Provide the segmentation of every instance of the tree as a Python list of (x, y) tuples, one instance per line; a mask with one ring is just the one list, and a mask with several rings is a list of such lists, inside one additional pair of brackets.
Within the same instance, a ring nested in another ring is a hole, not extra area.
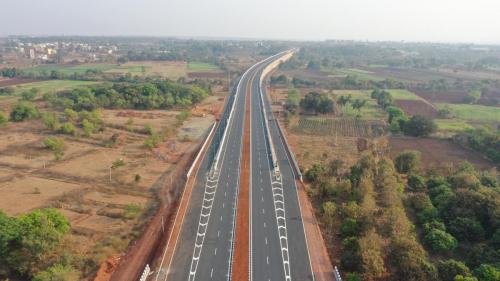
[(460, 241), (468, 241), (472, 242), (477, 241), (481, 241), (485, 235), (485, 231), (480, 223), (476, 218), (462, 217), (458, 217), (449, 223), (449, 232)]
[(440, 261), (437, 266), (439, 276), (442, 281), (454, 281), (455, 277), (458, 275), (466, 276), (470, 276), (472, 274), (471, 273), (468, 267), (463, 263), (462, 262), (451, 259), (444, 261)]
[(360, 113), (361, 109), (361, 108), (365, 106), (367, 102), (367, 100), (355, 99), (357, 100), (353, 100), (355, 101), (351, 103), (352, 108), (358, 111), (358, 115)]
[(412, 173), (417, 172), (420, 168), (421, 164), (420, 157), (421, 153), (418, 151), (409, 150), (405, 150), (396, 156), (395, 161), (395, 166), (396, 170), (400, 173)]
[(445, 231), (438, 229), (432, 229), (426, 234), (424, 238), (426, 243), (433, 251), (438, 252), (444, 252), (452, 250), (456, 248), (457, 244), (457, 240), (450, 234)]
[(417, 115), (411, 117), (408, 121), (403, 124), (402, 128), (403, 132), (407, 135), (418, 137), (428, 136), (429, 135), (433, 133), (437, 130), (437, 126), (434, 121), (425, 117)]
[[(69, 231), (70, 227), (69, 223), (65, 216), (55, 209), (43, 209), (33, 211), (27, 214), (20, 215), (19, 217), (14, 219), (16, 223), (18, 231), (18, 236), (14, 237), (9, 244), (9, 252), (7, 258), (7, 263), (9, 268), (23, 275), (30, 275), (34, 272), (37, 272), (44, 261), (44, 255), (56, 249), (63, 235)], [(4, 230), (0, 228), (0, 233)]]
[(323, 165), (315, 163), (312, 166), (305, 174), (305, 179), (310, 182), (313, 183), (314, 183), (317, 181), (326, 174), (326, 169)]
[(36, 118), (40, 115), (38, 110), (33, 104), (25, 102), (20, 102), (15, 105), (10, 114), (10, 119), (15, 122), (19, 122), (22, 121)]
[(43, 143), (45, 146), (47, 148), (53, 151), (56, 160), (59, 160), (64, 154), (64, 144), (63, 140), (55, 137), (46, 137), (43, 142)]
[(316, 92), (309, 92), (300, 102), (300, 106), (306, 111), (325, 114), (328, 113), (333, 112), (334, 107), (333, 100), (329, 98), (327, 94), (324, 93), (320, 94)]
[(500, 280), (500, 270), (497, 265), (497, 267), (487, 264), (481, 264), (479, 267), (474, 270), (474, 274), (479, 280), (480, 281), (496, 281)]
[(465, 98), (464, 96), (464, 102), (469, 104), (473, 104), (477, 103), (479, 99), (480, 99), (482, 94), (481, 91), (477, 90), (471, 90)]
[(421, 192), (425, 191), (426, 185), (425, 180), (422, 176), (414, 174), (412, 174), (408, 176), (408, 184), (414, 191)]
[(406, 117), (406, 115), (402, 109), (398, 107), (394, 106), (390, 106), (386, 108), (386, 112), (387, 112), (389, 116), (388, 118), (388, 122), (392, 124), (393, 120), (397, 120), (403, 117)]
[(372, 98), (376, 99), (378, 105), (385, 109), (393, 104), (393, 100), (392, 95), (388, 92), (384, 90), (382, 91), (378, 90), (374, 90), (371, 95)]
[(372, 227), (359, 241), (360, 253), (362, 261), (362, 266), (365, 280), (372, 280), (381, 277), (386, 270), (384, 263), (383, 255), (382, 250), (383, 243), (381, 238)]

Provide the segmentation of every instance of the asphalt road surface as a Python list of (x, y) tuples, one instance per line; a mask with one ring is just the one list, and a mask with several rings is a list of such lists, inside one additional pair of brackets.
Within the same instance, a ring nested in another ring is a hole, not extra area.
[[(251, 279), (256, 281), (281, 280), (314, 280), (311, 267), (303, 225), (300, 212), (295, 176), (283, 142), (279, 133), (276, 122), (273, 117), (270, 105), (265, 92), (265, 86), (261, 89), (259, 83), (261, 71), (259, 71), (252, 81), (251, 112), (251, 157), (252, 161), (251, 186)], [(270, 144), (274, 147), (281, 177), (275, 177), (272, 172), (273, 164), (271, 159)], [(272, 143), (267, 143), (265, 124), (264, 118), (268, 119), (269, 131), (271, 135)], [(266, 117), (263, 112), (260, 89), (262, 92), (263, 101), (266, 108)]]
[[(272, 164), (269, 159), (269, 146), (266, 142), (261, 104), (259, 98), (259, 77), (263, 68), (273, 61), (271, 57), (251, 67), (240, 79), (237, 88), (233, 115), (229, 123), (225, 140), (221, 145), (220, 159), (215, 173), (209, 173), (212, 162), (209, 157), (204, 157), (196, 177), (196, 181), (182, 225), (179, 238), (175, 245), (174, 255), (170, 264), (162, 264), (152, 280), (186, 281), (197, 280), (229, 280), (230, 276), (239, 181), (245, 106), (245, 93), (250, 82), (251, 91), (251, 157), (252, 161), (251, 188), (251, 272), (252, 280), (258, 281), (275, 280), (295, 280), (299, 281), (313, 280), (300, 212), (293, 171), (274, 122), (269, 123), (282, 175), (279, 187), (271, 173)], [(275, 194), (281, 190), (283, 196), (282, 205), (274, 199), (281, 196)]]

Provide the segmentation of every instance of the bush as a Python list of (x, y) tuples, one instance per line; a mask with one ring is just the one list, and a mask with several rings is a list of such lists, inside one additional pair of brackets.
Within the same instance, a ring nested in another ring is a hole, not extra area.
[(54, 137), (46, 137), (43, 142), (45, 147), (53, 151), (55, 157), (58, 161), (64, 154), (64, 141), (61, 139)]
[(76, 133), (76, 129), (74, 125), (72, 123), (66, 122), (61, 126), (61, 133), (70, 135), (74, 135)]
[(130, 219), (138, 217), (140, 215), (142, 208), (143, 207), (139, 204), (135, 204), (131, 203), (133, 204), (127, 204), (124, 209), (124, 217)]
[(158, 134), (153, 134), (145, 139), (144, 144), (145, 147), (151, 149), (157, 147), (162, 140), (161, 136), (157, 135)]
[(125, 163), (123, 159), (117, 159), (119, 160), (115, 160), (112, 164), (111, 168), (113, 169), (117, 169), (117, 168), (125, 166)]
[(59, 121), (55, 113), (51, 112), (52, 113), (43, 113), (42, 116), (42, 122), (48, 129), (53, 130), (58, 130), (60, 125), (59, 122)]
[(77, 270), (70, 266), (65, 266), (61, 264), (56, 264), (36, 274), (32, 281), (76, 281), (80, 279), (80, 274)]
[(7, 123), (8, 120), (6, 116), (3, 112), (0, 111), (0, 126), (1, 126)]
[(92, 123), (88, 120), (87, 119), (83, 119), (82, 124), (81, 122), (84, 132), (85, 136), (90, 136), (95, 131), (95, 127), (93, 123)]
[(34, 105), (30, 103), (22, 102), (21, 102), (16, 104), (10, 114), (10, 119), (15, 122), (18, 122), (26, 120), (33, 119), (37, 118), (39, 116), (39, 112), (35, 105)]
[(326, 169), (323, 165), (319, 164), (313, 164), (311, 168), (305, 173), (305, 179), (310, 182), (313, 183), (317, 181), (326, 174)]
[(39, 91), (38, 89), (34, 88), (33, 88), (28, 91), (23, 91), (21, 95), (22, 100), (29, 101), (33, 100), (36, 96)]

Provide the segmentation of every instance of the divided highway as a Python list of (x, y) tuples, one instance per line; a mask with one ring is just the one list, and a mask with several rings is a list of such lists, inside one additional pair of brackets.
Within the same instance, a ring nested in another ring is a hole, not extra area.
[[(180, 235), (176, 241), (169, 241), (169, 247), (174, 247), (172, 258), (162, 258), (160, 266), (148, 280), (176, 281), (213, 280), (222, 281), (231, 279), (232, 260), (235, 234), (236, 212), (240, 179), (240, 163), (243, 141), (243, 132), (246, 106), (251, 106), (251, 151), (250, 218), (251, 229), (249, 236), (251, 245), (250, 260), (250, 280), (260, 281), (281, 280), (314, 280), (312, 273), (296, 190), (295, 177), (270, 109), (267, 99), (261, 95), (260, 78), (265, 67), (281, 56), (281, 53), (251, 66), (241, 77), (234, 94), (234, 103), (229, 102), (222, 120), (227, 120), (227, 126), (221, 126), (200, 165), (185, 216), (177, 223), (181, 223)], [(251, 91), (250, 105), (246, 105), (247, 88)], [(271, 150), (276, 152), (276, 162), (272, 161)], [(281, 173), (276, 174), (275, 166), (279, 166)], [(267, 111), (265, 119), (263, 108), (263, 104)], [(269, 141), (268, 135), (272, 136), (272, 142)], [(271, 121), (266, 123), (266, 118)]]
[(252, 163), (251, 180), (251, 280), (298, 280), (302, 281), (314, 280), (312, 272), (304, 229), (299, 205), (294, 173), (286, 152), (284, 143), (278, 131), (265, 90), (261, 83), (262, 67), (252, 79), (251, 106), (251, 159)]

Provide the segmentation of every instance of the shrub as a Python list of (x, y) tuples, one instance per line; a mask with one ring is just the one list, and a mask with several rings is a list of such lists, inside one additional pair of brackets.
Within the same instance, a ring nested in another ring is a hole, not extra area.
[(123, 159), (117, 159), (119, 160), (115, 160), (112, 164), (111, 168), (116, 169), (120, 167), (126, 166), (125, 165), (125, 163)]
[(85, 136), (89, 136), (95, 131), (95, 127), (93, 123), (92, 123), (88, 120), (83, 118), (82, 125), (84, 132)]
[(51, 112), (49, 113), (43, 113), (42, 116), (42, 122), (48, 129), (53, 130), (58, 130), (60, 126), (59, 121), (55, 113)]
[(80, 280), (80, 274), (77, 270), (70, 266), (66, 265), (58, 264), (54, 264), (56, 265), (51, 266), (45, 270), (40, 272), (36, 274), (32, 281), (75, 281)]
[(133, 204), (127, 204), (124, 209), (124, 217), (130, 219), (135, 218), (139, 216), (142, 209), (142, 207), (140, 204), (136, 204), (132, 203)]
[(305, 176), (306, 180), (313, 183), (317, 181), (326, 174), (326, 169), (323, 165), (319, 164), (313, 164), (311, 168), (305, 173)]
[(46, 137), (43, 142), (45, 147), (53, 151), (55, 157), (58, 161), (64, 154), (64, 141), (61, 139), (54, 137)]
[(144, 144), (145, 147), (151, 149), (157, 147), (162, 140), (161, 136), (157, 135), (158, 134), (153, 134), (145, 139)]
[(0, 126), (1, 126), (7, 123), (8, 120), (6, 116), (3, 112), (0, 111)]
[(35, 105), (25, 102), (21, 102), (16, 104), (10, 114), (10, 119), (15, 122), (19, 122), (22, 121), (36, 118), (39, 116), (39, 112)]
[(74, 125), (72, 123), (66, 122), (61, 126), (61, 129), (60, 129), (63, 134), (74, 135), (76, 133), (76, 129)]

